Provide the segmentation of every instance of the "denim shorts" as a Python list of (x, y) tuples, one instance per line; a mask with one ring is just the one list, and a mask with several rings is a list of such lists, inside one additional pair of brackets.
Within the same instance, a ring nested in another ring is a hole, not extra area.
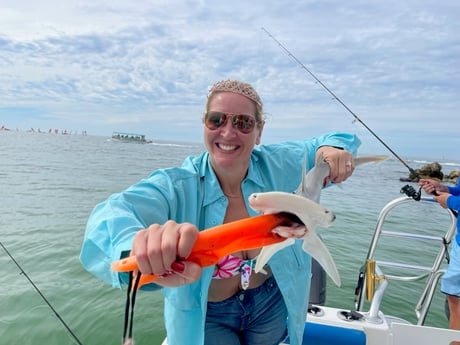
[(277, 345), (287, 337), (287, 328), (286, 324), (287, 314), (287, 310), (284, 301), (277, 284), (273, 276), (270, 276), (263, 284), (256, 288), (242, 291), (223, 301), (219, 302), (208, 302), (205, 329), (205, 345)]
[(460, 297), (460, 248), (455, 239), (452, 242), (450, 254), (450, 261), (447, 269), (441, 280), (441, 291), (446, 294)]

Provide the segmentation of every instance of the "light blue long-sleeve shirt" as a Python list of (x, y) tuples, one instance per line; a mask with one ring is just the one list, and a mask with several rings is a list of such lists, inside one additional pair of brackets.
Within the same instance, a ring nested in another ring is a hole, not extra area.
[[(205, 152), (199, 156), (187, 158), (180, 168), (161, 169), (154, 172), (148, 177), (121, 193), (112, 195), (108, 200), (96, 206), (89, 219), (82, 247), (80, 258), (83, 265), (87, 270), (114, 287), (120, 287), (121, 281), (119, 274), (110, 270), (110, 266), (112, 262), (120, 259), (123, 253), (130, 251), (135, 233), (153, 224), (162, 224), (169, 220), (174, 220), (179, 223), (186, 222), (194, 224), (201, 230), (222, 224), (228, 204), (228, 200), (219, 187), (219, 183), (210, 163), (209, 153)], [(302, 175), (302, 165), (305, 153), (307, 153), (307, 170), (314, 166), (316, 150), (321, 146), (333, 146), (343, 148), (355, 155), (360, 142), (356, 136), (349, 134), (334, 133), (303, 141), (258, 146), (252, 152), (247, 175), (241, 186), (248, 211), (251, 217), (257, 214), (249, 207), (248, 198), (254, 192), (280, 191), (293, 192), (300, 183)], [(197, 282), (174, 288), (161, 288), (165, 298), (164, 318), (169, 345), (203, 344), (208, 289), (214, 267), (204, 268), (201, 278)], [(301, 241), (297, 241), (294, 245), (281, 250), (269, 260), (269, 264), (282, 294), (288, 311), (288, 331), (292, 345), (301, 345), (309, 294), (311, 267), (311, 257), (301, 250)]]

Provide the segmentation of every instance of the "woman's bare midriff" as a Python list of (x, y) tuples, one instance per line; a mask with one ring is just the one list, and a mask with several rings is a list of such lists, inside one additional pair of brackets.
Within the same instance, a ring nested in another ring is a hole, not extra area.
[[(242, 290), (241, 283), (241, 275), (239, 274), (233, 277), (224, 279), (212, 279), (208, 292), (208, 301), (213, 302), (217, 302), (222, 301), (234, 295), (238, 292)], [(250, 283), (248, 289), (252, 289), (257, 287), (263, 284), (267, 278), (271, 277), (271, 272), (268, 266), (264, 268), (267, 274), (260, 273), (256, 273), (253, 271), (250, 277)]]

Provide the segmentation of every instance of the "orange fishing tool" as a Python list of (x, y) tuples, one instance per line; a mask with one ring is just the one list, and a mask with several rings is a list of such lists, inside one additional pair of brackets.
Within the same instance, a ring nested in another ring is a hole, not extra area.
[[(214, 265), (225, 256), (238, 251), (254, 249), (284, 241), (286, 238), (279, 236), (271, 231), (278, 226), (283, 225), (289, 226), (293, 222), (286, 213), (271, 214), (261, 215), (227, 223), (204, 230), (200, 232), (189, 256), (186, 260), (196, 263), (203, 267)], [(138, 270), (138, 268), (135, 256), (131, 256), (112, 263), (112, 270), (119, 272), (126, 272)], [(140, 279), (139, 286), (155, 281), (160, 276), (156, 275), (142, 275)]]

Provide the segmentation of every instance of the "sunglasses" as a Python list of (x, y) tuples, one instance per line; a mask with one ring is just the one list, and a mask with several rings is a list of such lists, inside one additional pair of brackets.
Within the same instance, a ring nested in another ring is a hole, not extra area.
[(204, 122), (207, 128), (211, 130), (216, 130), (221, 127), (226, 125), (229, 118), (230, 118), (233, 127), (241, 132), (246, 134), (252, 132), (256, 124), (259, 123), (253, 115), (225, 113), (215, 111), (212, 111), (205, 113)]

